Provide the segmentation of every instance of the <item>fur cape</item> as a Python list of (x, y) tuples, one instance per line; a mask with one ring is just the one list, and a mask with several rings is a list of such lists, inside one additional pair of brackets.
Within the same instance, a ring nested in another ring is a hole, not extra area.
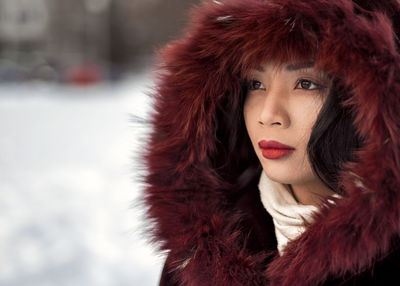
[[(400, 35), (400, 3), (396, 0), (245, 0), (210, 1), (192, 10), (191, 23), (184, 36), (168, 45), (161, 51), (158, 77), (154, 97), (153, 129), (144, 158), (147, 166), (145, 201), (154, 239), (168, 255), (161, 285), (338, 285), (362, 280), (365, 284), (379, 274), (384, 277), (399, 264), (400, 204), (400, 69), (399, 40), (396, 35)], [(353, 112), (355, 129), (367, 139), (362, 149), (357, 151), (358, 161), (346, 163), (347, 171), (340, 174), (340, 186), (344, 191), (344, 197), (333, 206), (329, 204), (322, 206), (314, 221), (299, 238), (288, 244), (284, 255), (278, 256), (271, 219), (263, 209), (256, 191), (234, 192), (235, 180), (242, 170), (240, 166), (226, 167), (223, 163), (234, 165), (235, 151), (227, 147), (223, 138), (229, 137), (229, 130), (222, 130), (221, 114), (234, 112), (240, 108), (237, 98), (241, 92), (241, 79), (248, 70), (271, 58), (284, 62), (296, 58), (310, 58), (314, 58), (316, 67), (341, 80), (349, 95), (342, 104)]]

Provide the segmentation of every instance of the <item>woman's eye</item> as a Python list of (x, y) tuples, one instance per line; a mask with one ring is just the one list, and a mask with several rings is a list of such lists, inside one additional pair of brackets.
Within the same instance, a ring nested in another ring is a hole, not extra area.
[(308, 80), (303, 79), (298, 81), (295, 88), (298, 89), (312, 90), (321, 89), (321, 87), (320, 85), (313, 82), (309, 80)]
[(248, 83), (248, 89), (250, 90), (254, 90), (265, 89), (265, 88), (261, 82), (257, 80), (250, 80)]

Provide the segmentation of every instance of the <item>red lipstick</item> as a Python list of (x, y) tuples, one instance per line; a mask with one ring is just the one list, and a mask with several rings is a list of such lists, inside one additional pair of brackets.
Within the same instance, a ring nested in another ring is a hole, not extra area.
[(258, 144), (262, 151), (263, 156), (268, 159), (278, 159), (288, 155), (293, 152), (296, 149), (276, 141), (270, 140), (272, 141), (261, 140)]

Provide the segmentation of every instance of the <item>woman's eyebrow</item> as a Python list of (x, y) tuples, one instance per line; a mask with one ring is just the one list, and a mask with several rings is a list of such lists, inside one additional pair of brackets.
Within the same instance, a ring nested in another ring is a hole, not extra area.
[(302, 69), (308, 68), (312, 68), (314, 66), (314, 62), (312, 61), (310, 62), (302, 62), (290, 64), (285, 67), (286, 70), (289, 71), (296, 71)]
[(258, 66), (256, 70), (260, 72), (265, 72), (265, 70), (262, 66)]

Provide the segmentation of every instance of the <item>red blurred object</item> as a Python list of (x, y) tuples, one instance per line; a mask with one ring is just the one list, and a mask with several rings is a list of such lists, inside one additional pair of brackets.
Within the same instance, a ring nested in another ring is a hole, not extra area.
[(103, 76), (101, 71), (100, 68), (95, 65), (87, 64), (83, 65), (81, 65), (74, 67), (67, 72), (66, 77), (66, 82), (71, 83), (79, 85), (88, 85), (97, 83), (103, 80)]

